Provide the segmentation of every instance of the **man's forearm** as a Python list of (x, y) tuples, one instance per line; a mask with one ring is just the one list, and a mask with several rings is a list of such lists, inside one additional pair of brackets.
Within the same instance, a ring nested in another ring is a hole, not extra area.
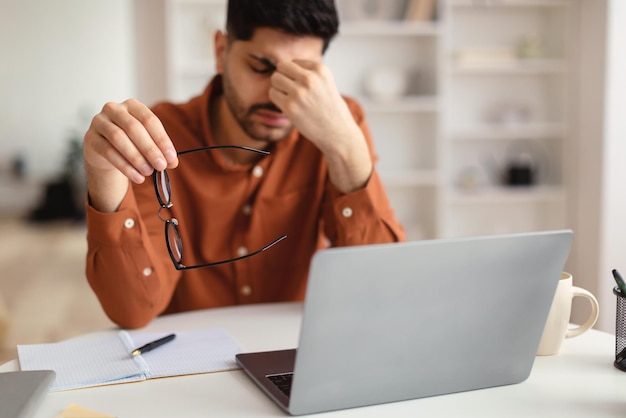
[[(334, 148), (325, 152), (328, 165), (330, 179), (337, 189), (343, 193), (349, 193), (355, 191), (364, 187), (371, 175), (373, 168), (373, 163), (369, 151), (362, 133), (359, 130), (351, 135), (355, 138), (347, 141), (337, 141)], [(344, 144), (352, 144), (347, 146)]]

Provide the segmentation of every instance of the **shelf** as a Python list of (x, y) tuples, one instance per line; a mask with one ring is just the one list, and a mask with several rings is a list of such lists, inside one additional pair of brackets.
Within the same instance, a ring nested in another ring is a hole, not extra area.
[(529, 123), (525, 124), (497, 125), (498, 124), (478, 126), (451, 134), (452, 140), (456, 142), (483, 141), (496, 141), (524, 139), (549, 139), (560, 138), (564, 136), (566, 132), (566, 127), (560, 123)]
[(224, 7), (225, 5), (225, 0), (169, 0), (172, 2), (182, 6), (189, 5), (202, 5), (219, 6)]
[(457, 189), (449, 194), (449, 199), (450, 203), (459, 204), (491, 204), (504, 203), (527, 202), (537, 202), (562, 201), (565, 197), (565, 192), (563, 187), (557, 186), (523, 186), (519, 187), (485, 187), (472, 190), (463, 190)]
[[(570, 113), (578, 98), (570, 96), (571, 83), (577, 82), (571, 60), (576, 57), (577, 0), (438, 0), (438, 20), (420, 22), (404, 20), (342, 20), (338, 35), (324, 59), (341, 93), (356, 99), (364, 109), (379, 159), (378, 172), (386, 187), (395, 212), (413, 238), (429, 238), (466, 233), (483, 233), (493, 230), (492, 220), (497, 219), (498, 227), (550, 228), (568, 220), (567, 192), (563, 185), (569, 183), (566, 157), (573, 131)], [(175, 94), (185, 96), (213, 74), (215, 65), (204, 46), (197, 46), (198, 38), (205, 36), (207, 19), (224, 14), (225, 0), (166, 0), (171, 12), (165, 15), (175, 33), (169, 34), (169, 50), (174, 59), (168, 70)], [(540, 170), (539, 185), (526, 187), (506, 187), (486, 169), (505, 167), (506, 157), (519, 149), (537, 153), (537, 161), (550, 168), (549, 172)], [(408, 95), (390, 99), (369, 95), (364, 82), (376, 68), (385, 66), (400, 69), (409, 73)], [(474, 189), (465, 189), (455, 179), (466, 168), (475, 166), (486, 176)], [(531, 35), (541, 36), (542, 50), (525, 55), (540, 57), (523, 59), (518, 53), (522, 41)], [(518, 120), (506, 113), (507, 106), (521, 110)], [(486, 167), (485, 156), (493, 160), (494, 167)], [(403, 5), (406, 0), (392, 0)]]
[(453, 75), (531, 75), (554, 74), (565, 74), (567, 71), (567, 62), (562, 59), (542, 59), (538, 60), (517, 60), (510, 63), (497, 66), (465, 66), (454, 65), (452, 71)]
[(385, 171), (381, 170), (379, 174), (384, 183), (389, 187), (403, 187), (426, 186), (435, 186), (437, 183), (437, 172), (434, 170), (425, 170)]
[(414, 113), (423, 113), (436, 112), (438, 109), (438, 101), (436, 96), (416, 96), (408, 96), (395, 100), (384, 101), (384, 100), (379, 101), (369, 98), (359, 97), (358, 99), (368, 113), (401, 113), (405, 112)]
[(339, 30), (341, 35), (350, 36), (423, 36), (427, 37), (440, 35), (440, 25), (436, 22), (416, 22), (394, 21), (343, 21)]
[(570, 6), (570, 0), (451, 0), (451, 5), (457, 7), (566, 7)]

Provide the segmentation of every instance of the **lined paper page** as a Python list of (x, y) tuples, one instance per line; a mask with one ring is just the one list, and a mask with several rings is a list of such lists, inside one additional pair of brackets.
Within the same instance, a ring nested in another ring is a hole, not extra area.
[[(176, 332), (176, 338), (160, 347), (136, 357), (142, 359), (147, 366), (147, 377), (150, 378), (189, 374), (204, 373), (236, 369), (240, 367), (236, 363), (235, 355), (242, 352), (241, 348), (224, 329), (206, 329), (196, 331)], [(164, 336), (170, 333), (145, 333), (138, 331), (128, 332), (137, 347)]]
[(146, 379), (140, 373), (136, 363), (129, 355), (118, 335), (118, 331), (104, 331), (57, 343), (26, 345), (18, 345), (18, 354), (21, 370), (34, 370), (51, 369), (56, 372), (56, 379), (51, 387), (51, 391), (70, 389)]

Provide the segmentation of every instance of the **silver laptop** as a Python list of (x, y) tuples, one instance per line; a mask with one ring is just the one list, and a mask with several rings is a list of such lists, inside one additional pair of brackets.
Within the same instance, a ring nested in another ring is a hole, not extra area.
[(237, 361), (246, 373), (283, 409), (293, 415), (306, 414), (439, 395), (522, 382), (529, 376), (558, 280), (568, 254), (573, 234), (570, 230), (336, 248), (320, 251), (312, 259), (298, 350), (237, 354)]

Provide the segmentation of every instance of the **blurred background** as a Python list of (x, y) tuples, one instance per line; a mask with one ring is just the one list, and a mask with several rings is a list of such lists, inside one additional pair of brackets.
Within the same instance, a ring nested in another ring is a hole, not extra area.
[[(378, 150), (379, 168), (397, 214), (412, 240), (483, 234), (566, 228), (575, 230), (575, 242), (566, 267), (574, 276), (574, 283), (595, 293), (602, 307), (598, 328), (614, 332), (613, 268), (626, 270), (625, 193), (621, 182), (626, 176), (626, 117), (626, 59), (622, 53), (626, 35), (626, 1), (615, 0), (338, 0), (342, 19), (341, 32), (325, 56), (341, 91), (359, 99), (366, 111)], [(181, 102), (201, 92), (213, 73), (212, 42), (214, 31), (224, 26), (225, 0), (0, 0), (0, 228), (0, 361), (14, 357), (16, 344), (56, 341), (112, 325), (101, 310), (84, 277), (85, 238), (84, 215), (85, 180), (82, 165), (82, 135), (104, 103), (134, 97), (148, 104), (167, 99)]]

